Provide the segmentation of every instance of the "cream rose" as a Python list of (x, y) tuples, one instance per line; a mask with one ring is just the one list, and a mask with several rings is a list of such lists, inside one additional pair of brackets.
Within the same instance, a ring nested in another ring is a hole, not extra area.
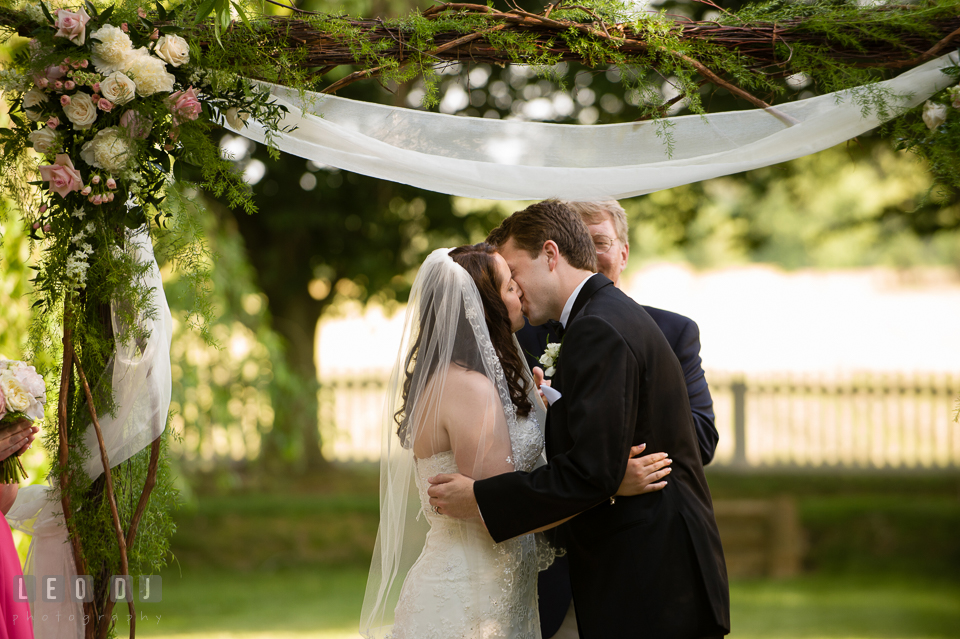
[(47, 127), (45, 127), (39, 130), (31, 132), (28, 137), (34, 148), (39, 153), (44, 154), (53, 153), (57, 151), (59, 147), (57, 143), (57, 135), (55, 131)]
[(2, 391), (5, 397), (7, 408), (10, 411), (23, 412), (27, 411), (35, 400), (21, 383), (10, 371), (4, 371), (0, 376), (0, 391)]
[(135, 98), (136, 84), (122, 72), (114, 72), (100, 83), (100, 92), (102, 96), (114, 104), (121, 105), (128, 103)]
[(81, 130), (89, 129), (93, 123), (97, 118), (97, 112), (96, 105), (89, 94), (78, 92), (72, 96), (69, 104), (63, 107), (64, 112), (67, 117), (74, 125), (74, 129)]
[(929, 129), (934, 130), (946, 121), (947, 117), (947, 107), (943, 104), (927, 101), (924, 105), (922, 115), (922, 119)]
[(179, 67), (190, 62), (189, 46), (186, 40), (179, 36), (175, 35), (164, 35), (158, 40), (154, 49), (155, 54), (160, 58), (175, 67)]
[(49, 101), (49, 97), (43, 92), (35, 88), (33, 88), (23, 94), (23, 106), (25, 114), (29, 120), (36, 122), (41, 119), (40, 111), (33, 108)]
[(250, 116), (249, 112), (241, 111), (236, 107), (232, 107), (226, 111), (225, 116), (228, 123), (234, 130), (238, 131), (244, 127)]
[(80, 154), (82, 159), (89, 164), (116, 174), (124, 170), (134, 158), (135, 148), (132, 142), (124, 135), (119, 127), (109, 127), (97, 132), (93, 139), (84, 145)]
[(150, 55), (146, 49), (141, 48), (136, 50), (128, 60), (128, 65), (124, 72), (136, 83), (136, 90), (138, 94), (145, 97), (160, 92), (173, 92), (175, 77), (166, 70), (166, 64), (160, 59)]
[(92, 46), (92, 61), (97, 70), (106, 75), (123, 70), (128, 62), (128, 57), (133, 54), (132, 43), (128, 35), (119, 28), (109, 24), (102, 27), (90, 35), (92, 40), (100, 40)]

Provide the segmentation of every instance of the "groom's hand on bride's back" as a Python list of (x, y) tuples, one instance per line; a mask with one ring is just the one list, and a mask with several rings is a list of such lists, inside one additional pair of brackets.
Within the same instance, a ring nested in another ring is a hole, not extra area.
[(633, 496), (658, 491), (666, 487), (667, 483), (664, 479), (671, 472), (670, 465), (672, 461), (666, 453), (653, 453), (639, 458), (640, 453), (646, 448), (645, 443), (631, 448), (625, 475), (617, 492), (616, 496)]
[(476, 518), (481, 516), (474, 494), (473, 488), (474, 480), (461, 474), (441, 474), (427, 479), (431, 485), (428, 490), (431, 505), (436, 513), (442, 515), (460, 519)]

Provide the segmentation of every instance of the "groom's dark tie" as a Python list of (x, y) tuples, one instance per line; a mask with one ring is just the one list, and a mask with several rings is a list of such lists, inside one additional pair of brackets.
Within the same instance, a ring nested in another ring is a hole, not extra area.
[(563, 324), (559, 321), (550, 319), (546, 322), (546, 326), (555, 334), (562, 340), (564, 332), (564, 328)]

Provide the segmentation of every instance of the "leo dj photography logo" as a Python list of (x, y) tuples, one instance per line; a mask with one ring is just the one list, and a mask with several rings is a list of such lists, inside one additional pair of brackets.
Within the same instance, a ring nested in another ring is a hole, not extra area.
[[(69, 576), (53, 575), (38, 577), (34, 575), (15, 575), (13, 585), (14, 600), (18, 602), (73, 602), (77, 603), (92, 602), (94, 598), (94, 584), (92, 576), (86, 575)], [(158, 575), (141, 575), (138, 579), (138, 589), (134, 589), (132, 575), (111, 576), (108, 582), (109, 597), (112, 602), (133, 600), (134, 592), (138, 594), (137, 601), (153, 603), (162, 601), (162, 578)]]

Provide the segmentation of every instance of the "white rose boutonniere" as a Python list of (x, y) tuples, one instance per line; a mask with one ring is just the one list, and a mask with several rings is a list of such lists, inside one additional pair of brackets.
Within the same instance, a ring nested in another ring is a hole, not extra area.
[(556, 367), (560, 352), (561, 343), (548, 343), (545, 350), (544, 354), (539, 358), (539, 362), (545, 367), (544, 372), (545, 377), (552, 377), (556, 371)]

